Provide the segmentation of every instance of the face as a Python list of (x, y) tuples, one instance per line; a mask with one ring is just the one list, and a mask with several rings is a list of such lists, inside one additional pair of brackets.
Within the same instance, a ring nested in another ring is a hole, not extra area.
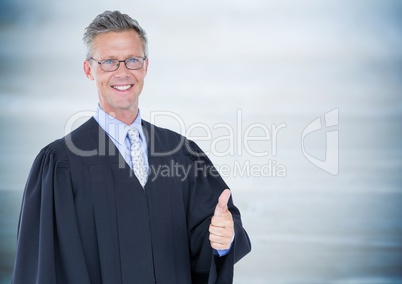
[(137, 70), (131, 70), (126, 68), (123, 61), (117, 70), (110, 72), (103, 71), (97, 62), (106, 59), (116, 59), (123, 60), (135, 56), (145, 57), (140, 36), (134, 31), (124, 31), (122, 32), (109, 32), (96, 36), (93, 43), (93, 52), (92, 57), (97, 60), (88, 60), (84, 62), (84, 71), (88, 78), (96, 82), (100, 105), (105, 112), (110, 114), (114, 113), (117, 117), (119, 114), (128, 113), (137, 114), (139, 96), (143, 88), (144, 80), (147, 73), (148, 65), (148, 58), (143, 67)]

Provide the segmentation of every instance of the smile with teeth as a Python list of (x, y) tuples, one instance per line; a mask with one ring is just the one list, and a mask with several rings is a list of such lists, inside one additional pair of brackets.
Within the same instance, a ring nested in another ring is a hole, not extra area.
[(131, 85), (115, 85), (117, 86), (112, 86), (113, 88), (119, 90), (119, 91), (123, 91), (127, 90), (133, 86)]

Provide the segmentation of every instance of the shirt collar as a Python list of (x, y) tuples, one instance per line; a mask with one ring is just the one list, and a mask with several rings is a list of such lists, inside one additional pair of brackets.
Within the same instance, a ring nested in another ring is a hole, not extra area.
[(138, 108), (138, 112), (137, 116), (132, 124), (128, 125), (108, 114), (98, 105), (97, 111), (94, 117), (103, 130), (107, 133), (110, 138), (116, 142), (121, 145), (125, 145), (125, 141), (129, 128), (132, 127), (136, 128), (139, 131), (140, 139), (144, 140), (144, 134), (141, 123), (142, 119), (141, 118), (140, 110)]

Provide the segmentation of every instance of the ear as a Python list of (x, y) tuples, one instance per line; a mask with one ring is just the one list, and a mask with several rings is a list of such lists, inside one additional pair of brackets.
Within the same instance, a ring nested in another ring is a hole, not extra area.
[(148, 57), (145, 62), (145, 75), (146, 75), (148, 71), (149, 59)]
[(91, 80), (94, 80), (94, 78), (92, 74), (91, 73), (91, 66), (88, 60), (85, 60), (83, 64), (83, 67), (85, 75)]

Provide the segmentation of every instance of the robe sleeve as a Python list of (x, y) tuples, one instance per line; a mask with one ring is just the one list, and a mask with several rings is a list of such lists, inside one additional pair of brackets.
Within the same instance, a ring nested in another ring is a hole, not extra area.
[(12, 280), (12, 284), (49, 283), (55, 284), (64, 283), (75, 283), (86, 284), (90, 282), (86, 266), (78, 229), (69, 165), (65, 151), (61, 143), (56, 141), (42, 150), (35, 160), (28, 178), (24, 193), (20, 215), (17, 239), (17, 250)]
[(215, 283), (219, 284), (228, 283), (233, 283), (233, 274), (234, 264), (251, 251), (251, 244), (248, 236), (242, 225), (241, 216), (239, 211), (233, 203), (232, 197), (229, 198), (228, 207), (233, 217), (234, 223), (235, 236), (230, 250), (228, 254), (222, 257), (216, 256), (213, 252), (209, 239), (209, 226), (220, 195), (227, 186), (207, 156), (203, 152), (194, 142), (187, 140), (185, 152), (190, 164), (193, 168), (189, 176), (188, 185), (189, 189), (187, 218), (190, 241), (190, 247), (192, 259), (192, 271), (193, 283)]

